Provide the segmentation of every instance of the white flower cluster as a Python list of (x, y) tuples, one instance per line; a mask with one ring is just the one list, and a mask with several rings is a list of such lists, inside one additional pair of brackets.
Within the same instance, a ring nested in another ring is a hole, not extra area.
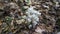
[(37, 11), (33, 9), (35, 7), (31, 6), (29, 7), (31, 8), (28, 8), (26, 13), (27, 15), (27, 21), (29, 22), (33, 21), (32, 22), (35, 26), (37, 23), (38, 21), (39, 23), (39, 16), (42, 14), (38, 12), (40, 11)]

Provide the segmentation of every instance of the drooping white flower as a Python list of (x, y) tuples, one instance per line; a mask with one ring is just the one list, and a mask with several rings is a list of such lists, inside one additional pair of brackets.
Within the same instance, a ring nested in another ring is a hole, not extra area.
[(30, 28), (33, 26), (31, 25), (27, 26)]
[(28, 20), (26, 21), (31, 22), (31, 19), (29, 18), (26, 19)]

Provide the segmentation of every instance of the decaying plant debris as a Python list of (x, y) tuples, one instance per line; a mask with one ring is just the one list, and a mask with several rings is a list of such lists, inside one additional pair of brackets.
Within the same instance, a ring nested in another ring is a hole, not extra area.
[(60, 1), (58, 0), (59, 1), (55, 0), (0, 0), (0, 34), (57, 34), (57, 33), (59, 29), (60, 24), (59, 26), (60, 13)]

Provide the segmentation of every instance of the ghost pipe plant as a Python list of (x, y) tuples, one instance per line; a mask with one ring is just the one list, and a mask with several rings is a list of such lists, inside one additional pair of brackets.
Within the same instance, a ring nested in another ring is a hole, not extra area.
[(37, 11), (33, 9), (35, 7), (31, 6), (27, 9), (26, 13), (27, 17), (26, 19), (28, 22), (32, 22), (35, 27), (36, 23), (37, 25), (39, 21), (39, 16), (42, 14), (38, 12), (40, 11)]

